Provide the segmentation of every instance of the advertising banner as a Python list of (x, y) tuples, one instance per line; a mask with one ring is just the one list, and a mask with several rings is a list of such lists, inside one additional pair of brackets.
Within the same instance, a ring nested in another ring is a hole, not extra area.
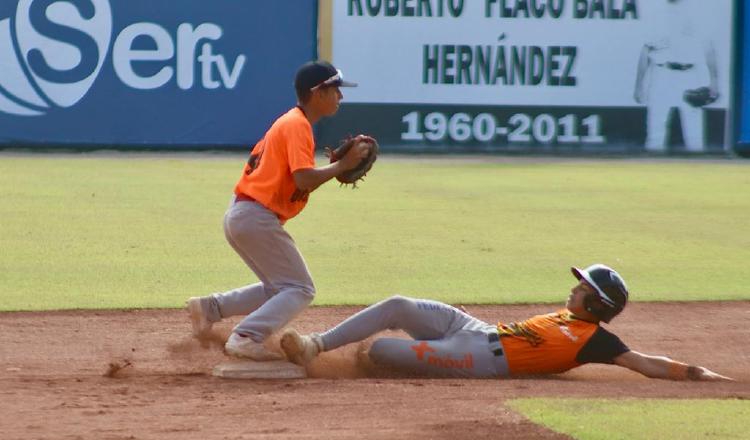
[(350, 132), (371, 132), (398, 151), (577, 151), (683, 153), (723, 152), (728, 142), (725, 125), (730, 94), (732, 0), (376, 0), (332, 0), (333, 63), (346, 72), (348, 78), (361, 84), (357, 89), (346, 90), (340, 115), (324, 122), (319, 133), (329, 143)]
[(735, 81), (736, 85), (735, 96), (735, 128), (735, 151), (739, 154), (745, 157), (750, 157), (750, 33), (747, 28), (750, 23), (750, 0), (740, 0), (738, 3), (737, 13), (741, 14), (738, 21), (739, 22), (737, 32), (739, 46), (737, 52), (739, 59), (736, 64), (736, 74)]
[(274, 118), (294, 104), (293, 76), (298, 66), (316, 56), (316, 1), (297, 2), (292, 9), (284, 2), (217, 0), (9, 0), (0, 2), (0, 146), (34, 145), (197, 146), (201, 147), (244, 145), (257, 141)]

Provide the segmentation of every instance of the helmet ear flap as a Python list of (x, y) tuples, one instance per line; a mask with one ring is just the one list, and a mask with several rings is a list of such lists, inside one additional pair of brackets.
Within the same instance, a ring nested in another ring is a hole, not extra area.
[(608, 306), (604, 303), (601, 300), (596, 294), (589, 294), (584, 297), (584, 309), (598, 318), (603, 322), (608, 323), (618, 314), (622, 311), (622, 308), (613, 308)]
[(598, 297), (595, 293), (589, 293), (584, 298), (584, 306), (585, 310), (601, 319), (605, 312), (605, 307)]

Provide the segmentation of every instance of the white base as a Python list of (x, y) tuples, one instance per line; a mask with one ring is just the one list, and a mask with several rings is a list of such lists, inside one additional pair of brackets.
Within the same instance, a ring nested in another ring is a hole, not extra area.
[(308, 378), (304, 367), (285, 361), (271, 361), (263, 362), (247, 360), (242, 360), (238, 361), (226, 362), (215, 366), (212, 372), (213, 376), (232, 379), (297, 379)]

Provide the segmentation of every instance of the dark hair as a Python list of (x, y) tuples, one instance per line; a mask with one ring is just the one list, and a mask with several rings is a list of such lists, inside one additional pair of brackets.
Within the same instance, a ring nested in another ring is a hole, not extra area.
[(309, 101), (312, 96), (313, 92), (311, 90), (307, 89), (303, 89), (295, 88), (297, 99), (300, 104), (305, 104)]

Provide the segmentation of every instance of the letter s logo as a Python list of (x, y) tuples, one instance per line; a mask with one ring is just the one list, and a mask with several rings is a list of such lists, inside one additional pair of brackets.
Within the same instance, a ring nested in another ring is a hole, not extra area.
[[(96, 41), (86, 33), (73, 27), (51, 21), (47, 14), (48, 8), (58, 0), (38, 0), (30, 5), (29, 21), (32, 27), (42, 35), (59, 42), (66, 42), (79, 49), (80, 55), (78, 65), (69, 70), (56, 69), (48, 64), (45, 56), (40, 48), (29, 49), (27, 61), (32, 72), (47, 81), (58, 83), (74, 83), (82, 81), (96, 71), (99, 56), (99, 52)], [(89, 0), (67, 0), (74, 6), (81, 17), (88, 21), (94, 18), (95, 12), (93, 3)], [(49, 55), (54, 58), (54, 52)]]
[(82, 99), (91, 87), (102, 68), (110, 45), (112, 29), (112, 15), (109, 0), (18, 0), (15, 18), (0, 20), (0, 64), (5, 65), (0, 72), (0, 111), (21, 115), (42, 115), (52, 107), (70, 107)]

